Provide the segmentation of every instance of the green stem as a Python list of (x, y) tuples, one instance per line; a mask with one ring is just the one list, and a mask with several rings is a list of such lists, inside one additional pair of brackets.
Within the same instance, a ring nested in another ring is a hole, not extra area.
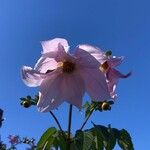
[(66, 140), (66, 136), (63, 130), (62, 129), (62, 128), (57, 118), (51, 110), (50, 113), (54, 119), (59, 128), (64, 139), (65, 140)]
[(70, 150), (70, 145), (71, 147), (70, 143), (71, 144), (70, 142), (71, 130), (72, 116), (72, 109), (73, 107), (71, 103), (69, 107), (69, 111), (68, 124), (68, 150)]
[(52, 111), (50, 111), (50, 113), (54, 119), (58, 126), (61, 132), (62, 131), (63, 132), (62, 128), (58, 120)]
[(92, 110), (83, 123), (80, 129), (81, 130), (82, 130), (91, 116), (94, 110)]

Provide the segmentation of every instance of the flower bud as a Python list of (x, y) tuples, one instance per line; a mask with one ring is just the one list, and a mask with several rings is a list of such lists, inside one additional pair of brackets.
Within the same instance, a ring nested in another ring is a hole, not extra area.
[(109, 103), (105, 102), (103, 102), (102, 107), (101, 105), (102, 110), (107, 111), (107, 110), (111, 110), (111, 107)]
[(21, 105), (23, 105), (23, 107), (27, 108), (31, 106), (31, 102), (27, 100), (24, 101), (23, 102), (22, 100)]
[(108, 51), (104, 54), (107, 56), (111, 56), (112, 55), (112, 51)]

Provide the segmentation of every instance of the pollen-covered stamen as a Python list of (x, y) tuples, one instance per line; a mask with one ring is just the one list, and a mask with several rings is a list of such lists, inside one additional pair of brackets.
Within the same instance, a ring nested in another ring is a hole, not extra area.
[(103, 72), (106, 72), (109, 67), (109, 65), (107, 61), (106, 61), (102, 64), (101, 65), (99, 69)]
[(62, 71), (65, 73), (72, 73), (75, 69), (75, 63), (74, 63), (70, 61), (64, 61), (62, 67)]

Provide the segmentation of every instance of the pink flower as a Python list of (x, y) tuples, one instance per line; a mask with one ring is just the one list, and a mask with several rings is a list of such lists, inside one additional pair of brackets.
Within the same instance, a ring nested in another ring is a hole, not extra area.
[(121, 57), (111, 56), (111, 54), (110, 54), (106, 52), (106, 53), (102, 51), (98, 48), (90, 45), (79, 45), (79, 48), (88, 52), (93, 56), (101, 63), (100, 68), (101, 71), (105, 74), (107, 83), (108, 83), (108, 87), (111, 94), (111, 97), (114, 98), (117, 96), (115, 92), (116, 86), (118, 82), (119, 79), (122, 78), (126, 78), (130, 76), (131, 74), (131, 72), (128, 72), (130, 73), (123, 75), (125, 74), (120, 73), (119, 71), (115, 69), (115, 67), (121, 64), (124, 58), (125, 57)]
[(19, 136), (13, 135), (9, 135), (8, 140), (9, 138), (9, 142), (13, 145), (19, 144), (20, 140), (19, 141)]
[(103, 100), (111, 98), (106, 81), (104, 74), (99, 70), (100, 63), (88, 52), (83, 50), (76, 46), (76, 50), (73, 56), (69, 52), (69, 47), (68, 42), (64, 39), (58, 38), (51, 40), (42, 42), (43, 51), (42, 56), (38, 61), (34, 68), (23, 66), (22, 71), (22, 78), (26, 85), (33, 87), (39, 86), (40, 96), (38, 104), (37, 104), (39, 111), (46, 112), (56, 108), (65, 101), (78, 107), (81, 108), (82, 102), (82, 98), (86, 90), (93, 100)]

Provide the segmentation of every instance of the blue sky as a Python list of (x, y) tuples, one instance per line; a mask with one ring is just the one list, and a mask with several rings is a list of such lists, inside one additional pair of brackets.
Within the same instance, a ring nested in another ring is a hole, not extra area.
[[(107, 125), (111, 123), (113, 127), (126, 129), (131, 133), (136, 150), (146, 150), (150, 147), (149, 138), (150, 140), (149, 129), (150, 124), (149, 113), (150, 104), (149, 99), (149, 79), (150, 71), (149, 66), (150, 50), (150, 12), (149, 8), (150, 2), (146, 0), (77, 0), (73, 1), (69, 0), (26, 0), (22, 1), (18, 0), (1, 0), (0, 5), (0, 66), (1, 70), (0, 77), (0, 108), (4, 109), (6, 121), (0, 131), (2, 138), (6, 141), (6, 137), (10, 134), (18, 134), (22, 136), (26, 136), (33, 137), (37, 139), (42, 135), (43, 131), (50, 126), (56, 126), (53, 120), (48, 113), (39, 113), (35, 106), (30, 109), (24, 109), (18, 104), (20, 103), (19, 98), (23, 96), (36, 94), (38, 89), (34, 88), (30, 88), (24, 85), (21, 79), (20, 72), (20, 68), (24, 65), (34, 66), (37, 60), (40, 56), (41, 48), (40, 41), (60, 37), (66, 38), (69, 42), (72, 48), (81, 43), (86, 43), (95, 45), (105, 50), (112, 50), (114, 55), (121, 55), (125, 56), (125, 61), (119, 68), (122, 72), (126, 73), (132, 69), (133, 75), (129, 78), (124, 80), (120, 80), (119, 84), (117, 88), (118, 98), (111, 112), (97, 113), (93, 115), (92, 120), (96, 123)], [(67, 111), (67, 104), (63, 104), (55, 113), (59, 117), (64, 129), (67, 128), (67, 119), (66, 115)], [(81, 121), (83, 114), (74, 108), (73, 125), (73, 131), (80, 127)], [(90, 122), (86, 127), (91, 127)]]

